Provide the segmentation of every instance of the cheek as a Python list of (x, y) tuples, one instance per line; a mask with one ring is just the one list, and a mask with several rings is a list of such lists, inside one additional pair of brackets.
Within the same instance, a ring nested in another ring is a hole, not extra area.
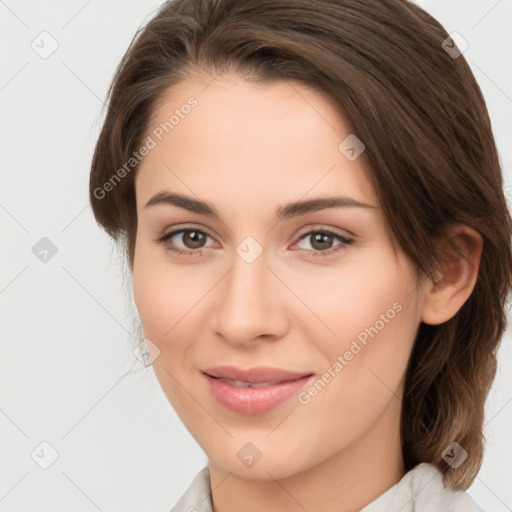
[(134, 299), (145, 334), (147, 338), (161, 338), (163, 333), (171, 326), (171, 319), (165, 311), (167, 309), (172, 312), (172, 304), (169, 303), (169, 295), (168, 290), (163, 279), (158, 279), (158, 273), (155, 267), (136, 259), (136, 263), (133, 270), (133, 291)]
[(394, 258), (381, 253), (380, 260), (363, 265), (359, 269), (354, 265), (350, 274), (345, 274), (338, 284), (322, 283), (328, 291), (322, 294), (312, 308), (318, 312), (325, 325), (329, 327), (330, 333), (318, 322), (318, 332), (322, 331), (320, 348), (327, 360), (326, 371), (336, 375), (329, 383), (323, 400), (332, 401), (332, 405), (344, 403), (349, 409), (358, 403), (373, 403), (378, 410), (380, 402), (385, 403), (398, 387), (406, 369), (419, 323), (418, 309), (416, 304), (415, 279), (411, 266), (405, 264), (404, 259), (398, 267)]
[(197, 299), (198, 287), (191, 287), (190, 279), (186, 279), (186, 273), (182, 273), (176, 268), (169, 264), (159, 251), (142, 243), (136, 246), (133, 273), (133, 290), (134, 300), (147, 338), (154, 338), (158, 344), (165, 344), (167, 340), (172, 339), (173, 334), (180, 322)]
[(190, 414), (188, 397), (177, 382), (184, 382), (184, 374), (188, 371), (186, 367), (187, 353), (195, 337), (186, 329), (195, 324), (192, 318), (194, 311), (192, 307), (197, 301), (197, 290), (190, 292), (190, 283), (184, 283), (179, 271), (163, 263), (161, 258), (155, 258), (148, 249), (137, 247), (133, 270), (133, 296), (144, 331), (144, 336), (152, 341), (159, 349), (159, 356), (153, 361), (152, 366), (158, 381), (169, 402), (182, 418)]
[(351, 341), (357, 338), (363, 343), (373, 335), (381, 338), (383, 333), (397, 328), (404, 316), (411, 315), (405, 312), (406, 302), (414, 295), (409, 293), (414, 289), (414, 280), (409, 268), (399, 269), (394, 261), (385, 254), (378, 261), (368, 258), (347, 266), (347, 272), (341, 267), (339, 272), (316, 272), (313, 278), (301, 278), (301, 286), (297, 293), (300, 297), (304, 297), (306, 305), (317, 317), (313, 324), (327, 342), (325, 346), (327, 353), (343, 349), (348, 349)]

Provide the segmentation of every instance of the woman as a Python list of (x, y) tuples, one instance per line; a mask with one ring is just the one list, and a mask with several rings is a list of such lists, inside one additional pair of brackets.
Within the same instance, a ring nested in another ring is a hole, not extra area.
[(505, 302), (512, 286), (511, 218), (505, 202), (498, 156), (483, 96), (456, 43), (435, 20), (415, 4), (401, 0), (175, 0), (164, 4), (147, 26), (139, 30), (119, 66), (109, 92), (110, 104), (93, 157), (89, 195), (97, 222), (125, 248), (133, 278), (133, 292), (155, 373), (172, 406), (209, 458), (207, 464), (172, 511), (297, 510), (377, 511), (480, 510), (466, 492), (482, 464), (484, 404), (496, 370), (495, 354), (506, 325)]

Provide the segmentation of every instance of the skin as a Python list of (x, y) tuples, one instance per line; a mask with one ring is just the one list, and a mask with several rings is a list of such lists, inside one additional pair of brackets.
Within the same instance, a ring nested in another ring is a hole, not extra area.
[[(352, 130), (325, 97), (299, 83), (254, 84), (231, 72), (215, 78), (195, 75), (170, 89), (151, 121), (151, 128), (164, 121), (192, 95), (199, 103), (141, 162), (135, 180), (138, 224), (133, 271), (133, 292), (145, 334), (161, 351), (152, 364), (161, 387), (184, 424), (209, 457), (214, 512), (277, 510), (300, 511), (358, 511), (400, 480), (405, 473), (401, 454), (400, 417), (404, 378), (419, 321), (436, 324), (453, 317), (474, 288), (482, 247), (480, 235), (465, 226), (454, 226), (453, 235), (462, 234), (472, 265), (457, 262), (438, 274), (437, 290), (429, 278), (417, 284), (415, 267), (400, 250), (396, 255), (386, 233), (382, 211), (365, 170), (364, 155), (351, 162), (337, 148)], [(293, 397), (266, 414), (248, 416), (228, 410), (211, 396), (199, 369), (226, 363), (245, 368), (263, 365), (322, 375), (366, 328), (372, 326), (396, 302), (402, 308), (307, 405)], [(347, 195), (375, 208), (328, 208), (275, 223), (273, 216), (277, 207), (297, 200)], [(175, 192), (212, 203), (222, 220), (166, 204), (144, 207), (147, 201), (160, 191)], [(263, 253), (249, 264), (235, 250), (248, 235), (256, 239)], [(263, 454), (256, 464), (247, 468), (236, 454), (249, 441)], [(154, 240), (180, 227), (205, 232), (202, 245), (181, 232), (163, 244)], [(341, 242), (334, 237), (321, 246), (311, 233), (327, 229), (354, 241), (335, 252)], [(189, 257), (177, 255), (167, 249), (173, 246), (196, 253)], [(312, 256), (323, 251), (331, 251), (330, 256)]]

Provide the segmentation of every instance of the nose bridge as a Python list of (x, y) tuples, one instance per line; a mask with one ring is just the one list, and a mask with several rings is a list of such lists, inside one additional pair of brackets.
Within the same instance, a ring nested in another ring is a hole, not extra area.
[(269, 262), (267, 253), (259, 243), (252, 237), (247, 237), (235, 248), (232, 267), (224, 282), (222, 289), (222, 295), (217, 312), (217, 331), (231, 342), (246, 343), (261, 335), (277, 335), (282, 325), (278, 315), (282, 315), (282, 310), (278, 302), (280, 294), (278, 289), (279, 283), (267, 266)]

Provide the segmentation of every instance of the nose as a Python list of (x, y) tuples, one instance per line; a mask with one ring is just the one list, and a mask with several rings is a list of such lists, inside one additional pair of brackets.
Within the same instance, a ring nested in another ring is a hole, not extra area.
[(289, 325), (285, 311), (285, 287), (269, 266), (265, 250), (254, 261), (249, 262), (234, 251), (232, 268), (218, 286), (218, 308), (216, 312), (216, 332), (233, 345), (244, 346), (251, 346), (257, 341), (267, 340), (272, 341), (282, 337)]

